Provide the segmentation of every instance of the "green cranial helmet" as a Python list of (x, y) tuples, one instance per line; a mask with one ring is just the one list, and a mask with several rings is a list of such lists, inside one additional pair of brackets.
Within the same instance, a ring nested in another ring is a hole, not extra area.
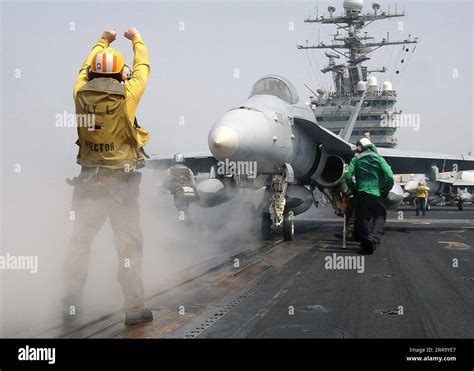
[(365, 137), (360, 139), (359, 139), (357, 143), (357, 146), (360, 146), (361, 150), (364, 151), (368, 149), (371, 149), (373, 146), (372, 142), (367, 138)]

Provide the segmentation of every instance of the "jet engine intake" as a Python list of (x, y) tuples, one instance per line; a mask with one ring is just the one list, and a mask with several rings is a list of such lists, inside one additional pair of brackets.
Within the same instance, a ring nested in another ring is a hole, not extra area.
[(344, 174), (344, 160), (340, 157), (336, 155), (328, 154), (326, 152), (322, 152), (320, 159), (319, 164), (315, 172), (311, 178), (313, 180), (321, 187), (325, 188), (329, 188), (338, 186), (341, 182)]

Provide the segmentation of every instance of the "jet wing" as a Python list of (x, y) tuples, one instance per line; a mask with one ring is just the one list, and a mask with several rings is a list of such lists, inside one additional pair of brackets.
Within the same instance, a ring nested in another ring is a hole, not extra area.
[[(194, 173), (208, 173), (213, 165), (217, 164), (217, 160), (214, 158), (210, 152), (195, 152), (193, 153), (187, 153), (183, 154), (185, 159), (184, 164), (190, 168)], [(157, 170), (166, 170), (174, 164), (173, 160), (174, 154), (167, 154), (165, 155), (152, 155), (150, 159), (146, 160), (145, 163), (146, 168)]]
[(437, 182), (451, 185), (454, 183), (454, 179), (449, 179), (439, 178), (437, 181)]
[(298, 125), (306, 131), (315, 141), (317, 146), (321, 144), (329, 153), (337, 153), (350, 158), (352, 157), (355, 146), (345, 141), (339, 136), (335, 134), (331, 131), (319, 125), (315, 122), (311, 120), (305, 118), (305, 119), (295, 116), (294, 121), (295, 125)]
[(462, 188), (467, 187), (467, 188), (474, 187), (474, 182), (459, 181), (455, 181), (453, 184), (454, 187), (458, 187)]
[(432, 166), (436, 165), (440, 172), (444, 172), (470, 170), (474, 169), (474, 156), (454, 155), (427, 152), (409, 151), (393, 149), (379, 148), (378, 149), (379, 154), (383, 156), (389, 164), (395, 174), (426, 173), (430, 172)]
[[(410, 174), (414, 173), (427, 174), (432, 170), (432, 166), (436, 165), (440, 172), (444, 172), (470, 170), (474, 170), (474, 156), (457, 155), (453, 155), (438, 153), (412, 151), (408, 151), (393, 149), (378, 148), (378, 152), (387, 160), (395, 174)], [(322, 145), (328, 153), (335, 153), (341, 155), (348, 161), (352, 158), (355, 145), (351, 144), (331, 131), (317, 124), (313, 118), (304, 110), (294, 113), (294, 123), (304, 129), (314, 140), (316, 145)]]
[[(474, 156), (458, 155), (454, 155), (438, 153), (411, 151), (392, 149), (378, 148), (379, 154), (383, 156), (392, 168), (392, 171), (396, 174), (410, 174), (415, 173), (426, 174), (432, 171), (432, 166), (436, 165), (440, 172), (461, 171), (474, 169)], [(330, 153), (336, 153), (343, 156), (348, 160), (353, 156), (354, 145), (349, 143), (329, 130), (308, 119), (295, 116), (294, 120), (296, 124), (303, 128), (308, 134), (312, 136), (318, 146), (320, 144)]]

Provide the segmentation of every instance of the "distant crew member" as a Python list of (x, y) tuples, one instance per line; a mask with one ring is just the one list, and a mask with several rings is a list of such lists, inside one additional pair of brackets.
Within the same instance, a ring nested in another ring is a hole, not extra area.
[(140, 214), (139, 203), (139, 186), (142, 173), (135, 171), (145, 165), (142, 148), (148, 141), (148, 132), (135, 124), (135, 113), (149, 76), (150, 64), (147, 49), (143, 40), (136, 28), (128, 28), (123, 36), (132, 42), (134, 53), (133, 71), (126, 66), (122, 54), (109, 46), (116, 38), (116, 30), (106, 30), (94, 46), (82, 65), (74, 87), (73, 93), (77, 117), (88, 116), (87, 125), (77, 125), (78, 139), (76, 143), (79, 147), (77, 162), (82, 166), (80, 175), (68, 183), (74, 185), (72, 207), (75, 217), (72, 237), (66, 258), (65, 269), (65, 279), (66, 293), (63, 299), (63, 317), (67, 324), (76, 318), (81, 306), (84, 286), (87, 276), (89, 256), (93, 239), (108, 217), (113, 231), (118, 258), (118, 276), (124, 295), (125, 324), (134, 325), (153, 320), (152, 312), (144, 307), (144, 294), (142, 264), (143, 239), (139, 221)]
[(427, 202), (429, 195), (430, 188), (426, 186), (423, 180), (420, 180), (417, 187), (414, 190), (416, 206), (416, 216), (419, 216), (419, 212), (421, 211), (423, 216), (425, 216), (426, 212)]
[(361, 243), (361, 253), (372, 254), (375, 248), (380, 242), (386, 218), (386, 210), (382, 199), (387, 196), (394, 183), (392, 170), (383, 157), (379, 155), (372, 150), (373, 146), (372, 142), (366, 138), (362, 138), (357, 143), (356, 151), (360, 154), (352, 159), (344, 176), (349, 192), (355, 194), (355, 209), (356, 215), (355, 230), (355, 234)]
[(178, 211), (178, 216), (179, 220), (188, 223), (190, 222), (189, 217), (188, 210), (190, 203), (200, 200), (197, 192), (195, 179), (192, 170), (184, 164), (185, 160), (183, 154), (174, 154), (174, 165), (169, 168), (165, 179), (163, 182), (163, 187), (169, 190), (169, 192), (173, 195), (175, 207)]

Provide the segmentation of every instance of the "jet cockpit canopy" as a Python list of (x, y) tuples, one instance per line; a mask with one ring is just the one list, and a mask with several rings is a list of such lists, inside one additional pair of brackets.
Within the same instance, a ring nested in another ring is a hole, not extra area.
[(294, 86), (291, 82), (284, 78), (279, 76), (274, 75), (270, 75), (262, 78), (257, 81), (254, 85), (251, 91), (250, 96), (259, 95), (270, 95), (275, 96), (291, 104), (296, 104), (299, 100), (298, 95)]

